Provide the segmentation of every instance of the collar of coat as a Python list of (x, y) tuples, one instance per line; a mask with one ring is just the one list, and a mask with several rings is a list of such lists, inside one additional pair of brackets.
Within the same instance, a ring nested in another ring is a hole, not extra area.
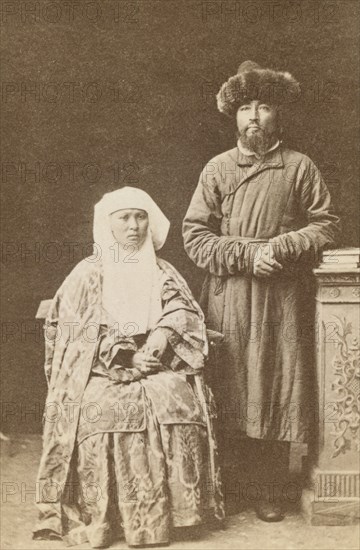
[(237, 146), (237, 164), (240, 166), (266, 165), (262, 167), (283, 167), (284, 165), (281, 148), (281, 142), (278, 147), (274, 148), (267, 152), (262, 162), (253, 155), (245, 155)]

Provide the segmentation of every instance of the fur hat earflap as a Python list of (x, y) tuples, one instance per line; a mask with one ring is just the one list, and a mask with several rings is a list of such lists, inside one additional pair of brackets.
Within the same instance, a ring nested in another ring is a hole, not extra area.
[(231, 77), (222, 86), (217, 96), (217, 104), (219, 111), (231, 117), (235, 115), (239, 107), (243, 104), (253, 100), (259, 100), (268, 103), (278, 105), (287, 104), (298, 100), (301, 92), (299, 83), (290, 73), (261, 68), (257, 63), (250, 61), (246, 61), (240, 65), (237, 75)]

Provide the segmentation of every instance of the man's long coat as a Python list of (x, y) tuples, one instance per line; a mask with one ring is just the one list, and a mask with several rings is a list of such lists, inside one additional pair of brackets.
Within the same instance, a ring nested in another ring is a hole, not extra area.
[[(316, 264), (321, 249), (335, 245), (339, 230), (339, 219), (334, 213), (329, 193), (318, 169), (307, 156), (280, 146), (267, 154), (261, 164), (253, 157), (244, 156), (237, 147), (215, 157), (204, 168), (185, 218), (183, 226), (185, 249), (197, 266), (207, 271), (201, 304), (205, 312), (208, 328), (222, 332), (225, 338), (222, 352), (213, 375), (213, 388), (220, 407), (220, 416), (225, 428), (238, 428), (252, 438), (304, 442), (308, 438), (315, 398), (312, 351), (314, 335), (312, 267)], [(260, 244), (272, 242), (276, 258), (283, 266), (283, 270), (267, 279), (256, 278), (252, 273), (254, 256), (266, 252), (267, 245), (260, 250)]]

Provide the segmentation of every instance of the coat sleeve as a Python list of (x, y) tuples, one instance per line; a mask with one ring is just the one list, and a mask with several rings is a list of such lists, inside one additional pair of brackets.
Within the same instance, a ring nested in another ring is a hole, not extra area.
[(185, 249), (191, 260), (199, 267), (205, 269), (212, 274), (220, 276), (230, 275), (241, 272), (251, 273), (252, 269), (251, 257), (254, 252), (254, 247), (249, 246), (249, 239), (243, 239), (239, 237), (221, 236), (222, 211), (220, 194), (215, 177), (210, 175), (210, 170), (206, 166), (201, 175), (196, 189), (191, 201), (183, 223), (183, 235)]
[(176, 368), (182, 362), (189, 366), (192, 371), (200, 369), (204, 366), (204, 359), (208, 352), (208, 345), (203, 312), (193, 297), (189, 288), (185, 281), (175, 268), (163, 260), (158, 260), (161, 268), (165, 275), (162, 290), (162, 304), (163, 308), (162, 315), (155, 327), (165, 329), (167, 338), (174, 354), (174, 358), (171, 367)]
[(302, 256), (309, 255), (318, 261), (321, 251), (328, 247), (332, 247), (336, 246), (340, 233), (340, 220), (334, 211), (329, 191), (318, 169), (312, 161), (306, 157), (307, 161), (298, 186), (299, 206), (302, 214), (307, 221), (307, 225), (296, 231), (293, 231), (279, 235), (271, 240), (274, 245), (274, 252), (277, 260), (284, 263), (297, 261)]
[(44, 369), (47, 383), (48, 387), (50, 383), (53, 359), (55, 350), (55, 345), (57, 340), (58, 328), (59, 311), (60, 297), (60, 289), (59, 289), (51, 303), (49, 311), (45, 320), (44, 329), (45, 353), (45, 360)]

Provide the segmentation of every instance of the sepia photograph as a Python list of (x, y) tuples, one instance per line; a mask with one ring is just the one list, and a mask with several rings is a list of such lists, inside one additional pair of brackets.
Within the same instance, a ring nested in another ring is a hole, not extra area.
[(356, 0), (0, 0), (1, 36), (1, 406), (0, 423), (1, 499), (0, 548), (6, 550), (169, 548), (176, 550), (360, 550), (360, 233), (359, 152), (360, 3)]

